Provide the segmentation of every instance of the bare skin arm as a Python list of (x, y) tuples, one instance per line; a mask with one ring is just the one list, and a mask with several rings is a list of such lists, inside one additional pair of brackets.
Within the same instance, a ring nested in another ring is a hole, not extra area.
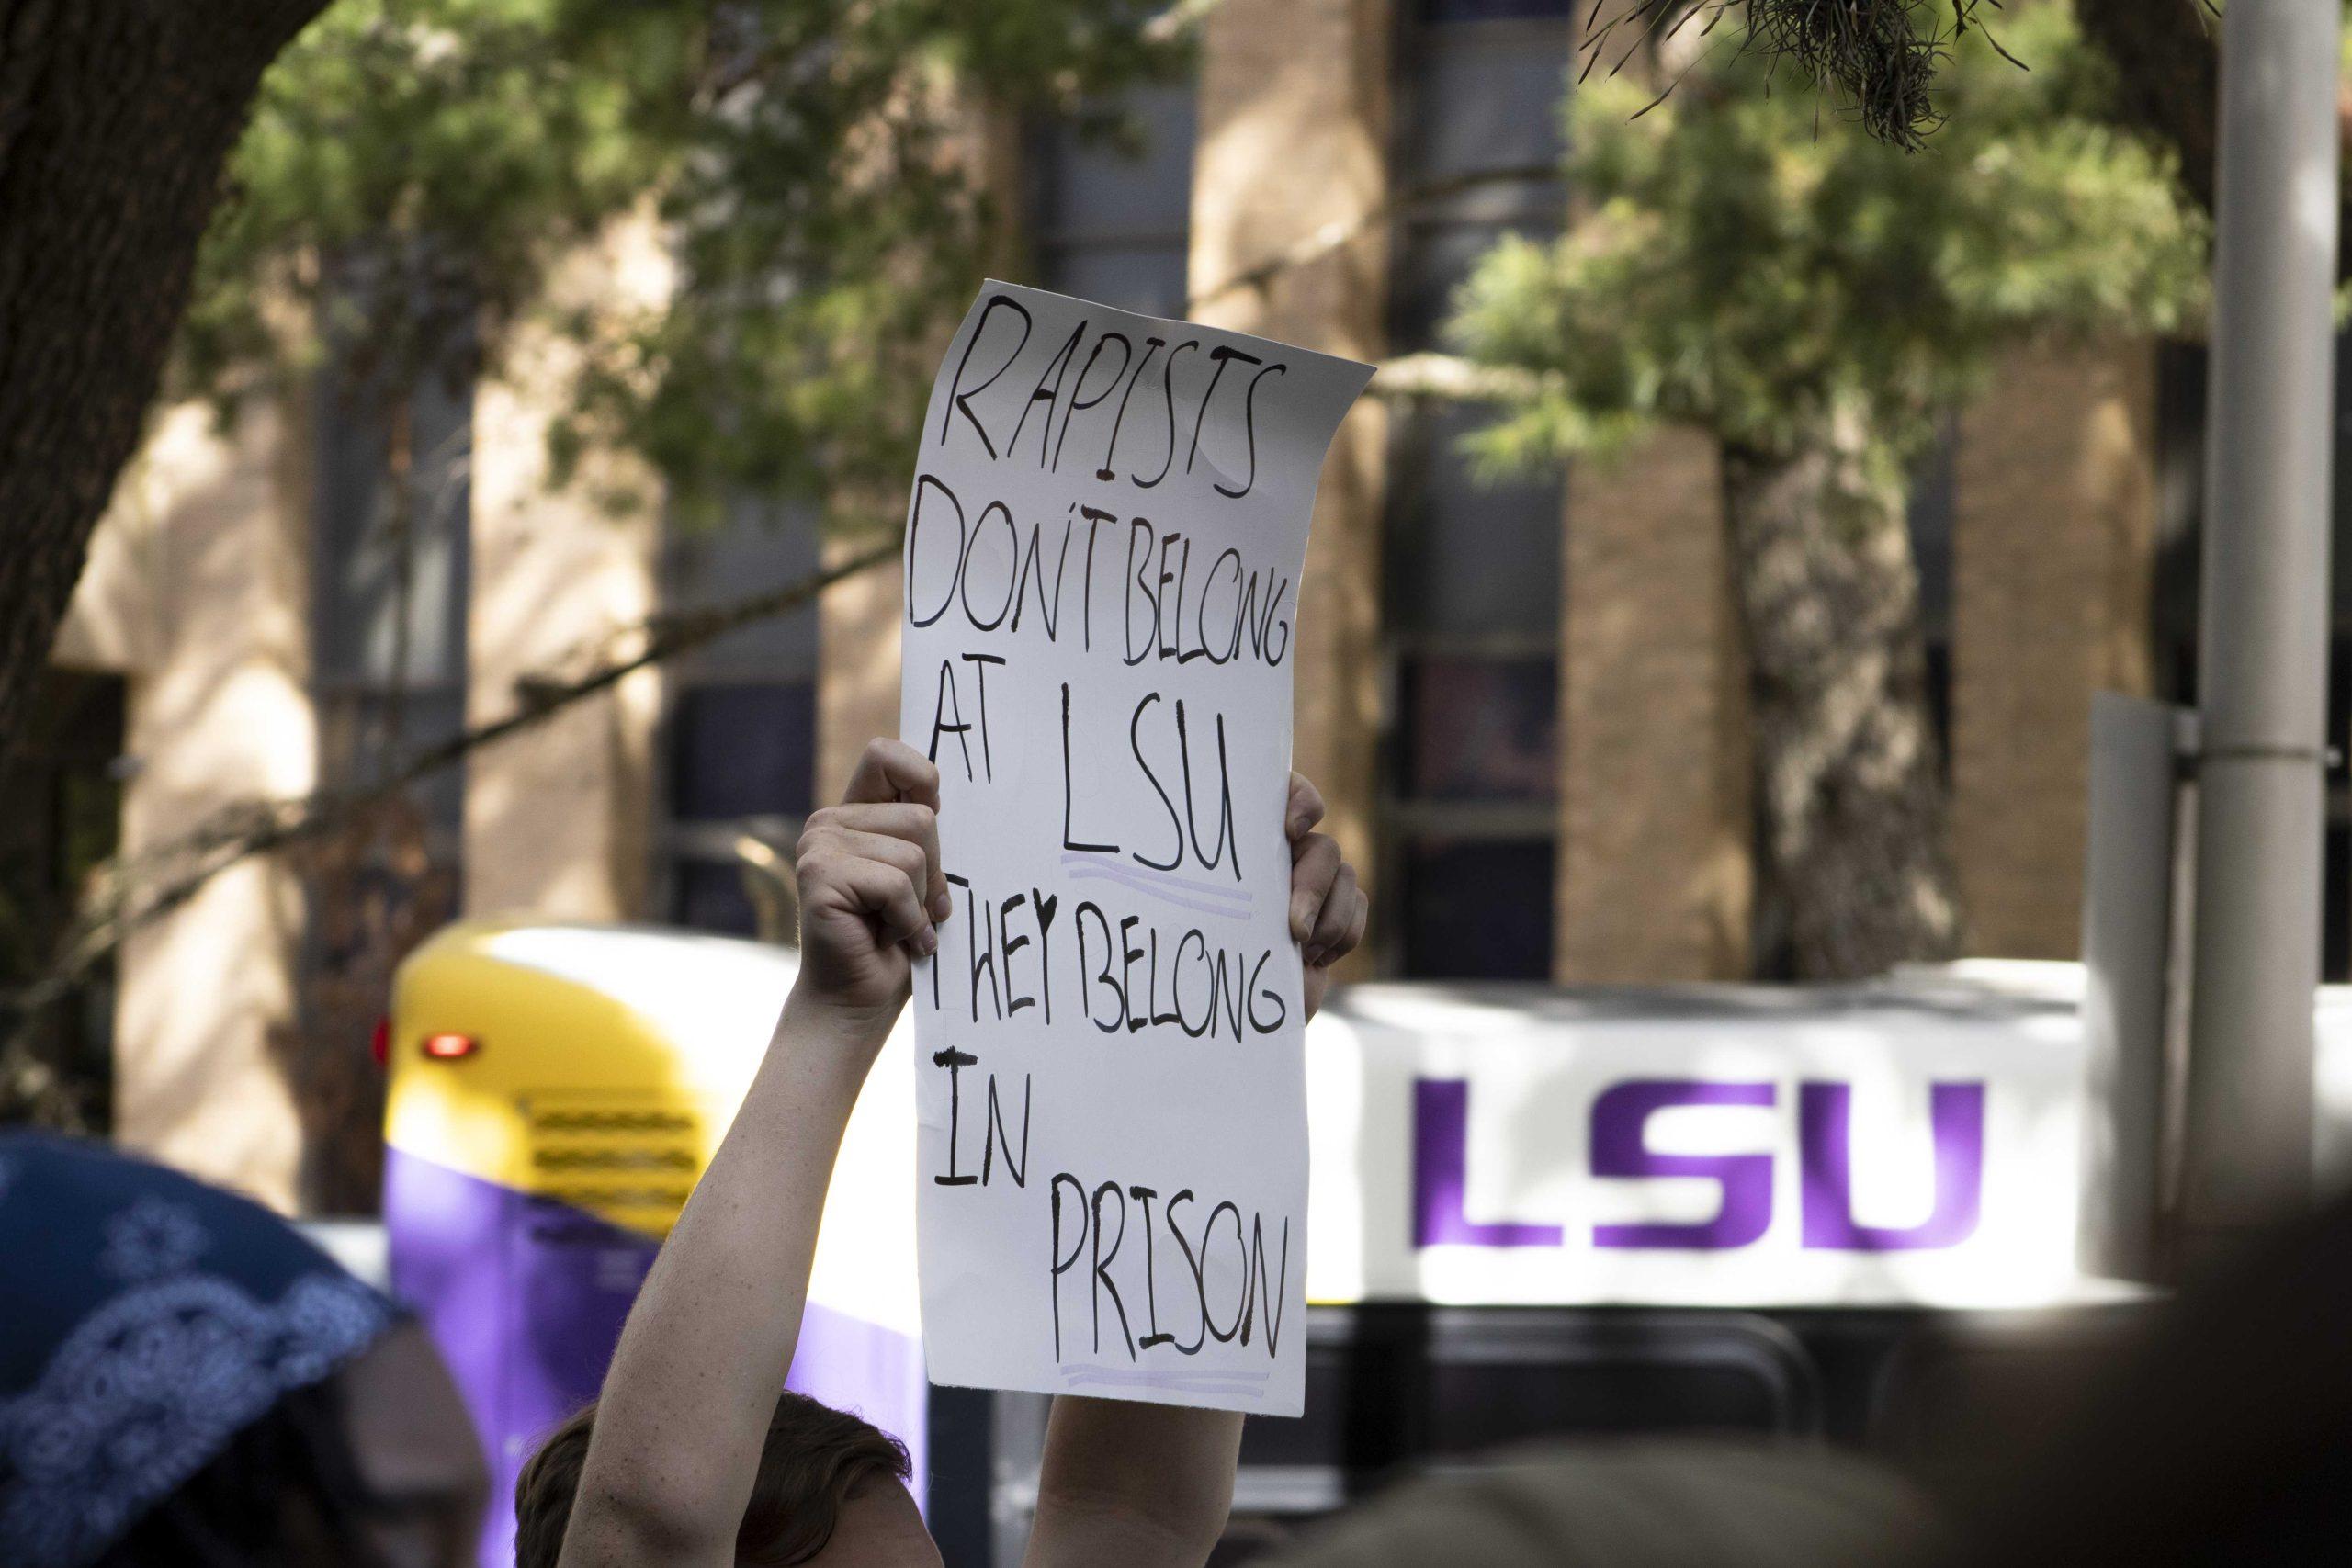
[(728, 1568), (775, 1403), (797, 1340), (818, 1230), (838, 1145), (863, 1080), (908, 994), (911, 956), (936, 949), (934, 920), (949, 909), (937, 852), (938, 773), (917, 752), (893, 740), (869, 745), (842, 806), (814, 815), (800, 844), (802, 968), (763, 1063), (732, 1126), (663, 1247), (629, 1316), (609, 1371), (560, 1561), (565, 1568)]
[[(1023, 1568), (1199, 1568), (1217, 1540), (1230, 1510), (1243, 1417), (1236, 1413), (1062, 1395), (1054, 1400), (1048, 1422), (1037, 1509)], [(1362, 942), (1369, 904), (1334, 840), (1313, 830), (1326, 807), (1311, 783), (1294, 773), (1285, 820), (1294, 859), (1290, 925), (1306, 963), (1305, 999), (1307, 1017), (1318, 1010), (1329, 987), (1331, 967)]]
[[(816, 815), (801, 840), (802, 971), (766, 1055), (733, 1125), (650, 1271), (616, 1352), (562, 1553), (564, 1568), (628, 1568), (655, 1563), (712, 1568), (729, 1565), (776, 1391), (797, 1344), (820, 1219), (842, 1134), (865, 1074), (908, 995), (912, 955), (936, 948), (934, 922), (950, 909), (936, 846), (937, 773), (915, 752), (893, 740), (870, 744), (843, 806)], [(1200, 1562), (1229, 1508), (1239, 1416), (1080, 1398), (1056, 1404), (1032, 1563), (1102, 1563), (1114, 1552), (1124, 1568)], [(1295, 779), (1289, 811), (1294, 850), (1293, 931), (1307, 952), (1307, 1008), (1319, 1006), (1331, 965), (1363, 936), (1363, 897), (1328, 838), (1309, 832), (1323, 807), (1310, 786)]]

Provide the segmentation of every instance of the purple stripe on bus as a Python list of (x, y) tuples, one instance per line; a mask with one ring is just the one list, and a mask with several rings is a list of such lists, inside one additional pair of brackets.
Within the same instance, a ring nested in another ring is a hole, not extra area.
[(488, 1461), (493, 1488), (478, 1551), (481, 1568), (497, 1568), (513, 1562), (513, 1486), (521, 1456), (504, 1452), (504, 1326), (509, 1282), (503, 1264), (519, 1194), (394, 1148), (387, 1148), (383, 1182), (383, 1206), (392, 1293), (415, 1309), (437, 1346), (469, 1411)]
[(620, 1327), (659, 1243), (560, 1201), (528, 1195), (394, 1149), (387, 1150), (384, 1206), (393, 1290), (416, 1307), (448, 1363), (477, 1424), (494, 1486), (479, 1553), (483, 1568), (513, 1562), (512, 1488), (522, 1466), (548, 1430), (597, 1393)]
[[(546, 1433), (598, 1392), (623, 1323), (659, 1242), (558, 1201), (528, 1195), (393, 1148), (387, 1150), (383, 1200), (392, 1290), (418, 1313), (452, 1371), (481, 1438), (494, 1487), (479, 1551), (482, 1568), (505, 1568), (513, 1562), (513, 1486), (521, 1468)], [(811, 1303), (788, 1384), (831, 1403), (855, 1408), (907, 1443), (917, 1465), (915, 1496), (922, 1498), (926, 1403), (920, 1345), (911, 1338)]]
[(928, 1382), (921, 1339), (814, 1302), (806, 1303), (798, 1342), (786, 1386), (836, 1408), (854, 1412), (905, 1443), (911, 1463), (910, 1490), (919, 1506), (928, 1505), (927, 1437)]

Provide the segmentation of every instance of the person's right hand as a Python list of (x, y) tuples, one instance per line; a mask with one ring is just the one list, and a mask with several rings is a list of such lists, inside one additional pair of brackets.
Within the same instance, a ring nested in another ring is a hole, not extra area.
[(941, 866), (936, 816), (940, 799), (938, 770), (913, 749), (895, 739), (877, 739), (866, 745), (841, 805), (812, 813), (798, 841), (797, 867), (800, 908), (800, 977), (795, 988), (799, 999), (886, 1031), (909, 994), (912, 959), (937, 950), (935, 925), (953, 910), (947, 883)]

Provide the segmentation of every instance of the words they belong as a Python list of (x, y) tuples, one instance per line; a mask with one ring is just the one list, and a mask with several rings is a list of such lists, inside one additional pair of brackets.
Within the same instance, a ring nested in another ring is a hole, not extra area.
[[(962, 1012), (971, 1025), (1016, 1023), (1029, 1011), (1031, 1022), (1050, 1026), (1057, 1016), (1080, 1020), (1103, 1035), (1125, 1035), (1164, 1027), (1193, 1040), (1239, 1042), (1279, 1032), (1289, 1020), (1288, 1007), (1273, 981), (1275, 950), (1261, 943), (1236, 945), (1211, 932), (1227, 922), (1218, 919), (1168, 920), (1141, 914), (1119, 893), (1068, 897), (1034, 887), (979, 890), (969, 878), (950, 870), (946, 879), (958, 890), (960, 942), (947, 942), (929, 967), (930, 1010)], [(1124, 877), (1113, 862), (1080, 855), (1081, 870), (1101, 873), (1115, 886)], [(1135, 891), (1151, 897), (1148, 884)]]

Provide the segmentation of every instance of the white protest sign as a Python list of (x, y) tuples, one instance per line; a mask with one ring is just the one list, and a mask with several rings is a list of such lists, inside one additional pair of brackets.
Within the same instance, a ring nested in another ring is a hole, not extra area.
[(1300, 581), (1314, 495), (1326, 449), (1371, 367), (1240, 334), (1134, 315), (1046, 292), (988, 283), (944, 356), (922, 434), (904, 544), (902, 735), (943, 771), (942, 850), (956, 908), (915, 977), (920, 1260), (928, 1370), (934, 1382), (1295, 1415), (1303, 1407), (1306, 1160), (1300, 957), (1287, 928), (1290, 857), (1284, 829)]

